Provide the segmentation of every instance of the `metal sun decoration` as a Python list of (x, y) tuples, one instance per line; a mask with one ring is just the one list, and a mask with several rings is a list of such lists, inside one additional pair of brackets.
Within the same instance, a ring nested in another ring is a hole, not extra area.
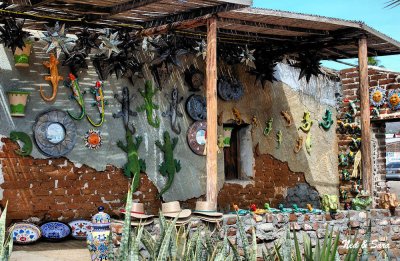
[(10, 48), (14, 54), (16, 48), (18, 48), (22, 49), (25, 45), (25, 44), (24, 40), (30, 36), (31, 36), (31, 34), (22, 30), (24, 24), (24, 20), (22, 21), (17, 21), (16, 19), (12, 18), (8, 18), (4, 20), (5, 25), (4, 26), (0, 26), (0, 43), (3, 43), (5, 47)]
[(317, 77), (318, 75), (322, 73), (320, 69), (321, 63), (320, 64), (321, 59), (316, 52), (311, 52), (307, 51), (303, 53), (299, 53), (299, 57), (297, 58), (297, 62), (293, 65), (292, 66), (300, 69), (299, 80), (305, 77), (308, 84), (313, 75)]
[(86, 132), (84, 139), (85, 141), (85, 145), (87, 148), (95, 150), (101, 147), (102, 143), (102, 141), (101, 132), (98, 130), (90, 129), (90, 130)]
[(41, 39), (48, 43), (44, 49), (46, 49), (46, 53), (48, 53), (55, 49), (57, 58), (58, 58), (62, 51), (63, 52), (67, 54), (69, 54), (68, 47), (68, 45), (73, 43), (75, 40), (72, 38), (66, 36), (66, 33), (65, 24), (64, 24), (60, 26), (59, 22), (56, 22), (54, 28), (49, 27), (45, 25), (47, 31), (42, 33), (45, 34), (43, 35), (45, 36)]
[(400, 109), (400, 89), (395, 89), (397, 90), (393, 90), (389, 91), (388, 96), (388, 104), (391, 109), (395, 111)]
[(374, 88), (370, 94), (370, 101), (373, 106), (378, 107), (382, 106), (385, 102), (386, 98), (385, 91), (382, 87), (381, 89), (378, 85), (378, 87)]

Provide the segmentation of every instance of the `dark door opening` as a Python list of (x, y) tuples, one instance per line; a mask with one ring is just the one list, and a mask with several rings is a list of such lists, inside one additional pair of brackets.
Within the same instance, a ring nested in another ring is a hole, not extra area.
[(240, 145), (239, 143), (239, 139), (238, 135), (239, 135), (240, 126), (236, 125), (224, 125), (224, 128), (233, 128), (231, 134), (230, 142), (230, 146), (224, 148), (224, 160), (225, 170), (224, 168), (225, 174), (225, 180), (232, 180), (239, 179), (239, 168), (240, 170), (238, 155), (239, 157), (239, 153), (238, 153)]

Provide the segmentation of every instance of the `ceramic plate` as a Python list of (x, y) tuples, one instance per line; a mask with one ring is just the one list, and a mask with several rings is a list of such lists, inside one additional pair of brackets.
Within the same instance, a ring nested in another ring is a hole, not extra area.
[(206, 155), (206, 150), (205, 146), (206, 142), (206, 135), (207, 125), (206, 121), (197, 121), (192, 124), (189, 128), (187, 134), (187, 139), (189, 146), (194, 153), (198, 155), (202, 155), (202, 156)]
[(51, 222), (47, 222), (41, 225), (40, 229), (42, 233), (42, 237), (47, 240), (52, 241), (60, 241), (66, 239), (71, 233), (71, 229), (69, 225), (61, 222), (55, 221)]
[(41, 236), (41, 232), (38, 226), (28, 223), (17, 223), (13, 225), (15, 226), (11, 232), (12, 238), (13, 236), (13, 241), (18, 244), (28, 244), (36, 242)]
[(74, 238), (79, 239), (86, 239), (87, 235), (87, 232), (91, 230), (91, 226), (92, 226), (91, 222), (87, 220), (75, 220), (68, 223), (68, 224), (71, 228), (72, 232), (71, 234)]

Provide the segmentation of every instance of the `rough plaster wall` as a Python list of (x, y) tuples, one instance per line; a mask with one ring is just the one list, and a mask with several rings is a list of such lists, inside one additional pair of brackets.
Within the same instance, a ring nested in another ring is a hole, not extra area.
[[(2, 164), (0, 160), (0, 186), (4, 183), (4, 177), (3, 173)], [(3, 145), (2, 141), (1, 141), (4, 136), (2, 135), (0, 135), (0, 152), (2, 149)], [(3, 198), (3, 193), (4, 189), (0, 187), (0, 199), (1, 201)]]

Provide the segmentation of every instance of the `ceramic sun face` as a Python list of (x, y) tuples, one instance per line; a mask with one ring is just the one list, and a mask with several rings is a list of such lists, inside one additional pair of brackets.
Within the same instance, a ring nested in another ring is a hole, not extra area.
[(89, 130), (85, 135), (85, 146), (89, 148), (89, 149), (93, 149), (95, 150), (102, 146), (102, 141), (101, 134), (99, 130)]
[(389, 107), (393, 110), (399, 110), (400, 108), (400, 90), (392, 90), (389, 92), (388, 99), (388, 103)]
[(384, 103), (386, 99), (385, 94), (385, 90), (379, 87), (375, 87), (377, 88), (373, 89), (370, 95), (370, 101), (373, 106), (378, 107), (382, 106)]

